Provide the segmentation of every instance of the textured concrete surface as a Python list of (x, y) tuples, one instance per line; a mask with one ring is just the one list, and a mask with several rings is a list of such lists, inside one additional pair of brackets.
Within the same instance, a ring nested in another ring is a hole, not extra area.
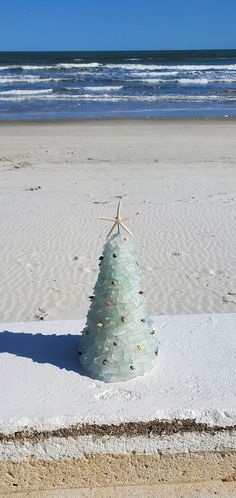
[(0, 468), (1, 493), (15, 491), (35, 491), (55, 489), (59, 488), (63, 489), (102, 486), (148, 485), (162, 483), (179, 483), (212, 480), (223, 480), (229, 482), (236, 480), (236, 452), (230, 451), (222, 452), (167, 455), (159, 453), (155, 455), (138, 455), (134, 454), (121, 456), (107, 455), (88, 456), (78, 460), (50, 462), (28, 460), (24, 463), (2, 462)]
[(17, 498), (97, 498), (175, 498), (235, 498), (236, 494), (236, 483), (234, 482), (210, 481), (212, 482), (199, 482), (178, 484), (168, 485), (164, 484), (140, 486), (123, 486), (111, 487), (58, 490), (52, 490), (44, 492), (35, 493), (29, 492), (4, 494), (4, 498), (10, 498), (14, 495)]
[[(127, 455), (131, 454), (142, 455), (170, 454), (195, 453), (210, 453), (216, 451), (236, 451), (236, 430), (223, 430), (218, 432), (213, 429), (209, 434), (203, 430), (186, 432), (182, 431), (169, 435), (164, 429), (162, 434), (158, 435), (153, 434), (152, 429), (152, 422), (150, 421), (149, 433), (145, 436), (139, 435), (133, 437), (129, 435), (121, 436), (117, 437), (109, 434), (109, 426), (106, 435), (100, 437), (95, 434), (86, 435), (78, 437), (58, 437), (53, 435), (48, 437), (44, 437), (36, 434), (35, 439), (28, 437), (23, 433), (20, 440), (17, 439), (17, 434), (13, 437), (4, 439), (0, 434), (0, 461), (9, 461), (19, 463), (28, 460), (35, 461), (42, 460), (46, 462), (53, 461), (67, 461), (86, 457), (89, 455)], [(40, 438), (37, 442), (37, 437)]]

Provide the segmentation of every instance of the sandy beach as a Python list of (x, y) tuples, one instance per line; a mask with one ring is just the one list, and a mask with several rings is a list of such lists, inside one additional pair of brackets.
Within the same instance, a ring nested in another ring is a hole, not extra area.
[(151, 314), (236, 312), (236, 239), (235, 224), (236, 202), (236, 124), (235, 120), (203, 121), (197, 120), (96, 121), (49, 123), (5, 123), (0, 125), (0, 226), (1, 236), (0, 281), (0, 322), (19, 321), (75, 319), (85, 317), (98, 269), (98, 260), (110, 225), (103, 221), (96, 221), (97, 216), (114, 215), (118, 199), (123, 198), (123, 214), (140, 213), (129, 225), (134, 234), (143, 276), (143, 284)]

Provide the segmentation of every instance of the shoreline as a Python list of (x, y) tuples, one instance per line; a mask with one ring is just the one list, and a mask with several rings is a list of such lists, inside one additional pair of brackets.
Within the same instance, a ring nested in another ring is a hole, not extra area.
[(135, 118), (127, 117), (107, 117), (72, 119), (42, 119), (32, 120), (28, 119), (8, 120), (0, 120), (0, 127), (5, 126), (12, 125), (10, 126), (19, 125), (54, 125), (60, 125), (62, 126), (66, 124), (84, 125), (89, 124), (104, 124), (108, 123), (121, 124), (145, 124), (150, 123), (154, 124), (163, 123), (189, 122), (198, 123), (219, 123), (236, 122), (236, 117), (196, 117), (164, 117), (163, 118), (159, 117), (142, 118), (140, 117)]

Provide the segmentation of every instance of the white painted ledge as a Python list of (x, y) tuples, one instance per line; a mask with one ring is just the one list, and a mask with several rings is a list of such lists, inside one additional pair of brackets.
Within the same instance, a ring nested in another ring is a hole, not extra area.
[(160, 343), (156, 366), (148, 375), (124, 383), (106, 384), (100, 381), (94, 381), (78, 373), (79, 363), (76, 353), (79, 348), (79, 333), (83, 326), (83, 321), (19, 323), (10, 323), (0, 324), (0, 363), (1, 367), (0, 388), (1, 393), (0, 414), (0, 432), (7, 434), (26, 429), (50, 430), (82, 423), (108, 424), (132, 421), (167, 420), (190, 418), (210, 426), (230, 427), (236, 424), (236, 314), (214, 314), (212, 315), (186, 315), (154, 317), (155, 325)]

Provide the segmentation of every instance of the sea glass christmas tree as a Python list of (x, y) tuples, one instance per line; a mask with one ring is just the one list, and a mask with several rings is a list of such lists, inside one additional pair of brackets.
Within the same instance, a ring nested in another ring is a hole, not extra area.
[[(83, 368), (88, 376), (108, 382), (124, 381), (145, 374), (154, 366), (158, 351), (155, 333), (151, 319), (146, 316), (144, 294), (141, 284), (135, 246), (131, 233), (124, 223), (128, 218), (120, 218), (121, 200), (118, 205), (116, 218), (98, 218), (113, 221), (113, 225), (108, 235), (100, 261), (100, 269), (90, 308), (88, 312), (86, 325), (82, 333), (82, 347), (78, 354)], [(121, 226), (129, 236), (125, 236), (119, 232)], [(118, 232), (113, 234), (114, 228), (118, 228)]]

